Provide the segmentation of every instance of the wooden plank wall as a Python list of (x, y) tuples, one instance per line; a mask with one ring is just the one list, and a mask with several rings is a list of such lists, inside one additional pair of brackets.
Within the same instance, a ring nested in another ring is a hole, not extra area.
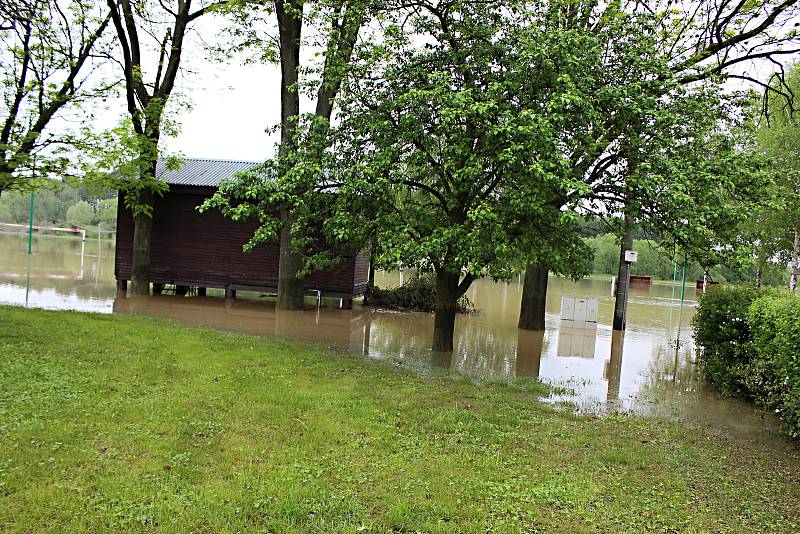
[[(202, 287), (231, 287), (235, 289), (251, 289), (263, 291), (277, 290), (279, 247), (277, 242), (259, 245), (250, 253), (243, 253), (242, 246), (253, 234), (257, 224), (250, 222), (233, 222), (214, 210), (201, 214), (195, 208), (214, 193), (214, 188), (172, 186), (170, 192), (155, 201), (151, 256), (151, 281)], [(360, 296), (366, 287), (365, 260), (362, 255), (349, 254), (338, 268), (331, 271), (311, 273), (305, 284), (307, 290), (320, 290), (326, 295), (340, 297)], [(118, 205), (118, 226), (115, 273), (118, 280), (129, 280), (131, 274), (133, 231), (132, 213), (124, 207), (124, 199), (121, 193)]]

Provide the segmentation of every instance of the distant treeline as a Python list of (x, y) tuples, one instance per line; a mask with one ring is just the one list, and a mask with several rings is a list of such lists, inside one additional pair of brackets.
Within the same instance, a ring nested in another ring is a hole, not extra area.
[[(117, 195), (114, 191), (99, 195), (83, 188), (78, 188), (62, 183), (56, 183), (51, 187), (42, 188), (34, 193), (33, 221), (35, 225), (74, 226), (95, 230), (99, 224), (103, 231), (114, 231), (116, 227)], [(0, 198), (0, 223), (28, 224), (30, 215), (30, 194), (4, 192)]]
[[(651, 276), (655, 279), (672, 280), (674, 271), (674, 264), (672, 258), (657, 248), (657, 242), (646, 239), (634, 239), (634, 248), (638, 253), (638, 261), (634, 264), (632, 273), (636, 275)], [(620, 247), (619, 242), (613, 234), (607, 233), (584, 238), (587, 243), (594, 251), (594, 257), (590, 263), (590, 269), (593, 274), (614, 276), (618, 274)], [(711, 268), (710, 275), (713, 280), (732, 283), (753, 282), (756, 278), (755, 267), (743, 270), (735, 270), (725, 266)], [(782, 286), (788, 283), (788, 268), (780, 272), (767, 271), (762, 274), (762, 282), (767, 285)], [(696, 262), (689, 262), (687, 266), (686, 279), (690, 281), (701, 279), (703, 275), (703, 268)], [(678, 264), (678, 276), (680, 279), (682, 264)]]

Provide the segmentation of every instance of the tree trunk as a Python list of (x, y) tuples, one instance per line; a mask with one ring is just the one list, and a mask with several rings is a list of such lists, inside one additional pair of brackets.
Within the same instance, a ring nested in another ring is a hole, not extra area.
[(625, 251), (633, 249), (633, 226), (632, 219), (627, 215), (625, 215), (624, 224), (624, 233), (620, 249), (620, 253), (618, 277), (615, 299), (615, 303), (613, 321), (613, 330), (624, 330), (626, 325), (626, 318), (628, 294), (631, 265), (625, 261)]
[[(302, 18), (303, 2), (279, 0), (275, 2), (279, 29), (279, 45), (282, 80), (281, 79), (281, 143), (279, 151), (281, 156), (285, 156), (293, 150), (296, 143), (297, 118), (300, 113), (300, 105), (298, 84), (302, 26)], [(282, 224), (280, 239), (279, 270), (277, 308), (285, 310), (301, 309), (303, 305), (303, 280), (297, 277), (302, 265), (302, 255), (294, 251), (292, 244), (291, 223), (291, 214), (285, 211), (281, 214)]]
[(434, 352), (452, 352), (455, 320), (457, 310), (459, 275), (451, 272), (442, 270), (437, 272), (436, 281), (436, 302), (434, 322), (434, 332), (432, 348)]
[[(278, 308), (284, 310), (293, 310), (302, 309), (304, 305), (304, 280), (297, 275), (302, 266), (303, 258), (301, 254), (293, 250), (290, 223), (286, 222), (281, 231), (280, 238), (279, 271), (277, 303)], [(288, 218), (288, 214), (283, 216)]]
[(800, 232), (796, 229), (794, 233), (794, 241), (792, 254), (790, 287), (791, 291), (796, 292), (798, 284), (798, 272), (800, 269)]
[(521, 306), (518, 327), (525, 330), (544, 330), (545, 328), (547, 287), (548, 283), (548, 269), (546, 265), (540, 262), (535, 265), (528, 265), (525, 272)]
[(375, 259), (375, 253), (374, 246), (371, 246), (370, 249), (369, 261), (368, 282), (368, 287), (375, 287), (375, 267), (374, 263)]
[(143, 207), (149, 207), (148, 213), (141, 209), (133, 215), (134, 225), (131, 290), (132, 295), (150, 295), (150, 287), (151, 244), (153, 215), (152, 211), (153, 203), (153, 191), (143, 190), (139, 195), (138, 204)]
[(703, 280), (702, 293), (706, 295), (709, 279), (709, 274), (708, 269), (704, 268), (703, 276)]

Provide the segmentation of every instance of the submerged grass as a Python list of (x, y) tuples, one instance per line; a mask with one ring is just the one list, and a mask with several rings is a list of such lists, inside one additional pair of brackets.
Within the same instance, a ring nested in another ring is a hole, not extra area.
[(0, 527), (13, 531), (163, 530), (168, 531), (376, 532), (661, 531), (797, 531), (800, 526), (800, 461), (796, 448), (765, 449), (704, 434), (680, 424), (649, 418), (583, 417), (557, 412), (535, 400), (539, 389), (528, 385), (479, 384), (437, 376), (425, 378), (389, 367), (337, 355), (306, 344), (210, 331), (150, 318), (41, 311), (2, 307), (0, 329)]

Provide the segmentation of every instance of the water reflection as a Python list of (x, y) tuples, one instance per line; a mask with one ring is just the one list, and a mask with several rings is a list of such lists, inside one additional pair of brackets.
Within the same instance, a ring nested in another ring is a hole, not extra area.
[(113, 275), (114, 243), (109, 241), (80, 240), (75, 238), (34, 236), (31, 255), (27, 254), (27, 236), (18, 234), (0, 235), (0, 252), (2, 259), (0, 266), (0, 302), (8, 304), (21, 304), (49, 309), (77, 309), (87, 311), (111, 312), (115, 292)]
[[(628, 329), (624, 336), (610, 330), (613, 307), (609, 280), (587, 279), (576, 282), (555, 278), (549, 280), (546, 331), (530, 332), (516, 328), (522, 291), (520, 280), (507, 284), (480, 280), (468, 292), (480, 314), (456, 317), (454, 353), (434, 354), (429, 350), (433, 326), (432, 315), (424, 313), (405, 314), (379, 310), (322, 308), (293, 312), (277, 312), (274, 303), (255, 294), (240, 294), (241, 299), (229, 303), (221, 298), (162, 296), (147, 298), (116, 298), (113, 244), (58, 238), (34, 238), (34, 255), (26, 255), (26, 238), (0, 235), (0, 249), (3, 258), (0, 270), (0, 302), (40, 307), (140, 314), (169, 318), (186, 323), (257, 335), (272, 336), (320, 342), (333, 348), (423, 372), (442, 367), (458, 374), (495, 379), (534, 377), (558, 387), (548, 402), (568, 402), (582, 412), (620, 411), (647, 414), (665, 414), (740, 433), (764, 434), (765, 423), (760, 412), (736, 402), (719, 398), (705, 389), (695, 373), (694, 346), (688, 324), (694, 312), (695, 292), (687, 290), (685, 306), (673, 294), (680, 295), (667, 283), (631, 289)], [(562, 296), (597, 300), (597, 322), (579, 324), (560, 320)], [(384, 288), (399, 284), (398, 273), (377, 273), (376, 282)]]
[(604, 378), (608, 381), (607, 398), (608, 401), (614, 401), (619, 399), (620, 386), (621, 380), (623, 348), (625, 331), (613, 330), (612, 334), (610, 356), (605, 365), (604, 370)]
[(597, 324), (593, 323), (566, 321), (562, 319), (559, 324), (559, 335), (557, 355), (560, 357), (594, 358), (597, 335)]
[(515, 376), (520, 377), (525, 377), (538, 378), (540, 375), (540, 370), (542, 354), (547, 353), (547, 348), (545, 345), (545, 331), (530, 331), (519, 329), (516, 356)]

